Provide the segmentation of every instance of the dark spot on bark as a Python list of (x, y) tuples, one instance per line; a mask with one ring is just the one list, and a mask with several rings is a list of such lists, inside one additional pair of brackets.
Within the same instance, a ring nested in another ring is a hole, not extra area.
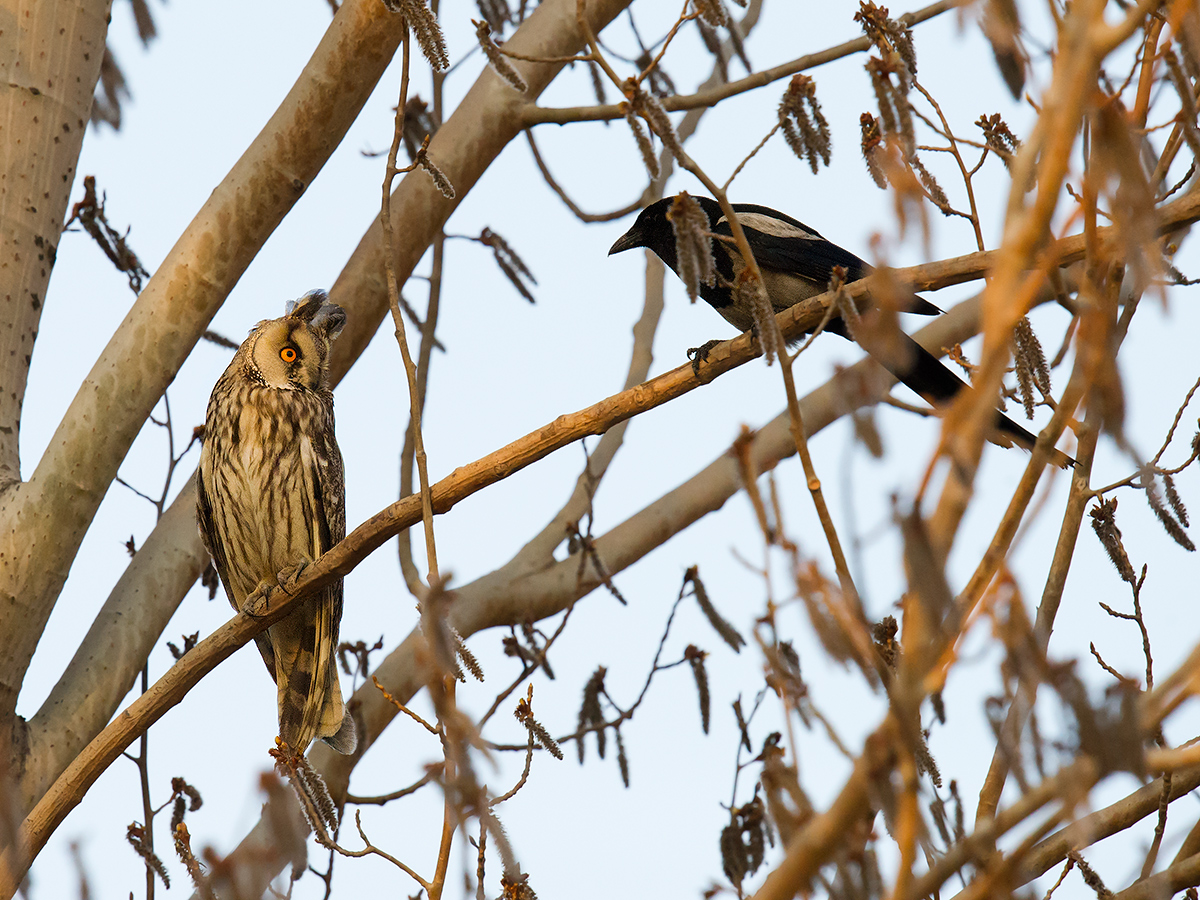
[(31, 293), (31, 298), (32, 308), (36, 310), (40, 309), (41, 303), (36, 293)]
[(298, 193), (303, 191), (306, 188), (304, 183), (301, 179), (297, 178), (293, 180), (293, 187)]

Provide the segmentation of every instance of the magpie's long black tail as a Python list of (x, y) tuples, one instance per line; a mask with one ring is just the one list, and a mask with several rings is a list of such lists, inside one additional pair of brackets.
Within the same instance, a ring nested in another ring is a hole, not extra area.
[[(901, 330), (889, 337), (887, 348), (863, 348), (900, 381), (936, 407), (944, 405), (966, 387), (966, 383), (936, 357)], [(1015, 444), (1029, 451), (1033, 449), (1036, 439), (1033, 434), (997, 410), (995, 422), (995, 432), (988, 437), (993, 443), (1007, 447)], [(1055, 448), (1050, 461), (1066, 470), (1075, 464), (1075, 460)], [(835, 327), (830, 329), (846, 337), (843, 329)], [(841, 326), (840, 320), (834, 320), (830, 326)]]

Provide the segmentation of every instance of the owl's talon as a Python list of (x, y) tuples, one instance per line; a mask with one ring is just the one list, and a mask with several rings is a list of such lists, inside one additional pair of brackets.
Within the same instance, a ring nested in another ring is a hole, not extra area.
[(277, 580), (279, 585), (284, 591), (290, 595), (294, 594), (294, 588), (295, 584), (310, 564), (306, 562), (302, 562), (295, 565), (284, 568), (277, 573)]
[(242, 605), (242, 611), (252, 618), (258, 618), (265, 614), (268, 603), (269, 593), (273, 586), (268, 582), (264, 581), (250, 594), (246, 598)]

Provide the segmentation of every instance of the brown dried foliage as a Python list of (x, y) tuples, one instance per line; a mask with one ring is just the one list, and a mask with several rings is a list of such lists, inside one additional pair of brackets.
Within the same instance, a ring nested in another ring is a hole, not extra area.
[(475, 240), (491, 249), (496, 263), (507, 278), (523, 297), (531, 303), (535, 303), (535, 298), (524, 282), (527, 281), (536, 286), (538, 282), (523, 260), (503, 237), (486, 226)]
[(151, 838), (145, 827), (135, 821), (127, 827), (126, 840), (144, 861), (148, 869), (154, 872), (162, 881), (165, 887), (170, 888), (170, 878), (165, 866), (162, 861), (154, 852)]
[(906, 82), (916, 77), (917, 69), (915, 51), (911, 30), (889, 17), (889, 10), (868, 0), (860, 0), (860, 7), (853, 19), (861, 25), (865, 35), (883, 55), (895, 54), (904, 70)]
[(476, 38), (492, 69), (516, 91), (523, 94), (528, 90), (528, 85), (520, 74), (504, 55), (491, 36), (493, 28), (492, 24), (486, 18), (483, 20), (471, 20), (476, 29)]
[(686, 192), (680, 192), (670, 206), (667, 216), (674, 232), (678, 273), (691, 301), (695, 301), (699, 295), (701, 283), (713, 285), (716, 279), (716, 266), (713, 254), (708, 218), (697, 201)]
[(693, 0), (693, 5), (701, 20), (713, 28), (730, 26), (729, 14), (722, 0)]
[(828, 167), (831, 159), (831, 142), (830, 129), (815, 95), (815, 81), (807, 75), (795, 74), (781, 100), (777, 113), (786, 141), (798, 158), (807, 160), (813, 173), (817, 174), (819, 161)]
[(1107, 500), (1102, 499), (1088, 512), (1092, 519), (1092, 527), (1110, 559), (1123, 580), (1132, 585), (1136, 583), (1136, 575), (1123, 545), (1121, 532), (1115, 521), (1115, 513), (1118, 503), (1115, 497)]
[(709, 734), (711, 699), (707, 671), (705, 667), (705, 661), (707, 653), (694, 645), (690, 644), (685, 648), (684, 658), (691, 668), (697, 689), (702, 723), (702, 729), (705, 734)]
[(127, 243), (129, 229), (123, 236), (110, 225), (106, 217), (105, 206), (107, 199), (106, 194), (97, 199), (95, 177), (90, 175), (84, 178), (84, 197), (72, 207), (71, 215), (64, 226), (64, 231), (77, 221), (92, 238), (117, 269), (126, 275), (131, 290), (136, 294), (140, 293), (144, 282), (150, 275)]
[(1024, 87), (1028, 60), (1019, 40), (1021, 24), (1015, 0), (987, 0), (983, 8), (981, 27), (992, 48), (997, 66), (1014, 99), (1020, 99)]
[(763, 355), (769, 366), (779, 353), (779, 331), (774, 320), (775, 313), (766, 290), (761, 280), (748, 266), (738, 274), (733, 289), (734, 305), (740, 308), (749, 310), (753, 316), (754, 332), (762, 349)]
[(730, 811), (730, 821), (720, 833), (720, 850), (723, 871), (740, 893), (742, 883), (745, 878), (755, 873), (764, 861), (769, 827), (766, 822), (765, 809), (762, 799), (756, 796), (752, 801), (740, 807), (736, 807)]
[(884, 156), (886, 152), (883, 141), (879, 120), (869, 113), (861, 113), (860, 118), (861, 137), (860, 146), (864, 161), (873, 181), (881, 190), (886, 189), (888, 184), (885, 172)]
[(449, 68), (449, 60), (445, 40), (436, 17), (426, 4), (425, 0), (383, 0), (384, 5), (390, 12), (402, 15), (429, 63), (436, 71), (443, 72)]
[(1022, 145), (998, 112), (990, 116), (982, 116), (974, 123), (984, 132), (984, 138), (987, 148), (998, 156), (1004, 164), (1006, 168), (1010, 168), (1013, 157)]
[(597, 752), (601, 759), (604, 759), (606, 747), (605, 720), (599, 697), (604, 690), (604, 680), (608, 670), (603, 666), (599, 666), (585, 685), (582, 701), (578, 717), (578, 738), (576, 742), (580, 764), (585, 760), (584, 738), (587, 731), (592, 730), (596, 733)]
[(652, 179), (657, 179), (661, 173), (657, 157), (636, 113), (634, 106), (631, 102), (622, 102), (621, 107), (625, 119), (633, 135), (647, 171)]
[(1033, 419), (1033, 411), (1039, 400), (1034, 394), (1035, 387), (1043, 395), (1050, 395), (1051, 388), (1049, 367), (1041, 345), (1036, 336), (1028, 317), (1022, 317), (1014, 331), (1014, 360), (1020, 398), (1024, 407), (1028, 419)]
[(715, 608), (701, 579), (698, 572), (698, 566), (692, 566), (686, 572), (684, 578), (684, 586), (690, 586), (700, 608), (714, 629), (726, 644), (736, 653), (740, 653), (741, 647), (745, 645), (745, 640), (742, 636)]

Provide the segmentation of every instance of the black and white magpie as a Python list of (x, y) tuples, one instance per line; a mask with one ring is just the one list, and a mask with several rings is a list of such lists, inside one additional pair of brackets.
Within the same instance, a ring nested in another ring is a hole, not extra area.
[[(844, 270), (847, 284), (870, 274), (871, 266), (854, 254), (829, 241), (801, 222), (769, 207), (752, 204), (732, 204), (763, 276), (763, 284), (775, 312), (827, 291), (836, 266)], [(719, 238), (731, 236), (729, 224), (715, 199), (699, 196), (695, 198), (708, 219), (717, 277), (712, 284), (700, 282), (700, 296), (734, 327), (744, 332), (753, 326), (752, 310), (737, 301), (732, 286), (745, 264), (733, 243)], [(872, 354), (899, 380), (936, 407), (945, 404), (967, 385), (952, 371), (902, 331), (896, 337), (902, 352)], [(675, 233), (667, 215), (676, 197), (666, 197), (644, 208), (628, 231), (612, 245), (609, 255), (640, 247), (653, 251), (668, 266), (679, 275)], [(995, 441), (1006, 447), (1014, 443), (1031, 450), (1036, 439), (1030, 432), (997, 410)], [(926, 315), (940, 314), (939, 308), (913, 293), (900, 311)], [(840, 317), (834, 316), (824, 329), (849, 338), (849, 333)], [(1052, 461), (1066, 469), (1075, 461), (1055, 449)]]

